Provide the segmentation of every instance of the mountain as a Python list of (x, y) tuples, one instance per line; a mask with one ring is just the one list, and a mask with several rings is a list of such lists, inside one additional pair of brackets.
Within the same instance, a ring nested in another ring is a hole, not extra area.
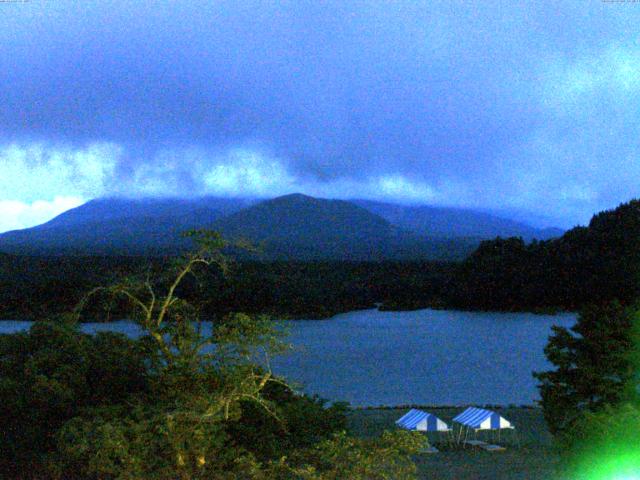
[(92, 200), (78, 207), (69, 210), (59, 215), (53, 219), (35, 228), (44, 229), (75, 226), (80, 224), (99, 223), (122, 223), (124, 219), (145, 218), (161, 218), (182, 219), (187, 223), (194, 219), (213, 217), (218, 218), (235, 212), (256, 202), (255, 200), (245, 199), (206, 197), (192, 199), (166, 198), (129, 199), (121, 198), (104, 198)]
[(194, 228), (208, 228), (219, 230), (226, 236), (232, 238), (243, 237), (261, 245), (261, 252), (257, 257), (263, 259), (314, 260), (462, 259), (477, 247), (478, 239), (433, 239), (404, 230), (366, 209), (347, 201), (319, 199), (299, 194), (293, 194), (264, 201), (205, 198), (194, 200), (164, 199), (144, 200), (110, 199), (95, 200), (65, 213), (42, 225), (28, 229), (10, 232), (0, 235), (0, 251), (22, 254), (145, 255), (161, 255), (178, 253), (189, 247), (189, 241), (180, 237), (180, 232)]
[(207, 197), (195, 199), (134, 199), (109, 198), (94, 200), (64, 213), (44, 224), (28, 229), (9, 232), (0, 235), (0, 251), (22, 254), (141, 255), (162, 255), (182, 252), (190, 246), (190, 241), (181, 237), (182, 232), (195, 228), (209, 228), (221, 231), (225, 236), (233, 238), (242, 237), (261, 244), (261, 259), (311, 260), (460, 259), (472, 252), (483, 238), (518, 235), (527, 238), (544, 238), (543, 232), (523, 224), (468, 210), (427, 207), (410, 207), (376, 202), (321, 199), (299, 194), (292, 194), (264, 201)]
[(320, 199), (301, 194), (290, 194), (261, 202), (255, 205), (237, 212), (216, 222), (215, 225), (227, 234), (247, 236), (254, 239), (287, 240), (293, 237), (302, 236), (314, 237), (319, 241), (343, 238), (349, 240), (367, 240), (377, 235), (387, 236), (397, 234), (399, 230), (387, 221), (365, 209), (343, 200)]
[(187, 247), (189, 243), (180, 237), (181, 232), (210, 225), (216, 220), (252, 204), (255, 200), (205, 197), (197, 199), (144, 199), (140, 200), (116, 198), (97, 199), (65, 212), (46, 223), (32, 228), (7, 232), (0, 235), (0, 249), (6, 252), (24, 254), (57, 254), (109, 255), (114, 254), (131, 255), (176, 253)]
[(411, 206), (363, 200), (352, 200), (352, 202), (380, 216), (395, 225), (418, 234), (438, 238), (474, 237), (481, 239), (489, 239), (497, 237), (522, 237), (526, 242), (534, 239), (543, 240), (561, 236), (565, 231), (555, 228), (538, 229), (527, 224), (480, 211), (460, 208), (424, 206)]
[(263, 244), (263, 254), (266, 258), (318, 260), (326, 259), (367, 260), (422, 258), (452, 259), (465, 257), (476, 246), (476, 241), (432, 239), (403, 230), (377, 215), (348, 201), (321, 199), (299, 194), (291, 194), (262, 202), (214, 222), (213, 229), (221, 231), (227, 238), (245, 238)]

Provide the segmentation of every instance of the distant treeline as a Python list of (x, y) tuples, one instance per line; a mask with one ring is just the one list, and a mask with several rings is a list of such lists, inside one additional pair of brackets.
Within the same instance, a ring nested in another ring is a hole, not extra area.
[[(248, 313), (265, 313), (282, 318), (324, 318), (340, 312), (373, 307), (376, 302), (407, 308), (417, 308), (439, 303), (445, 294), (446, 284), (456, 266), (450, 263), (430, 262), (240, 262), (232, 265), (227, 275), (223, 276), (216, 272), (204, 272), (186, 283), (180, 294), (192, 300), (199, 296), (197, 303), (203, 306), (205, 316), (211, 317), (233, 311), (242, 311)], [(170, 259), (131, 257), (31, 257), (0, 255), (0, 319), (29, 319), (44, 318), (71, 310), (91, 288), (112, 283), (126, 276), (149, 269), (159, 272)], [(125, 310), (123, 305), (113, 304), (110, 310), (111, 318), (118, 318), (119, 312)]]
[[(240, 262), (234, 265), (226, 277), (209, 271), (187, 284), (182, 295), (192, 298), (198, 294), (206, 315), (213, 316), (227, 312), (268, 313), (281, 318), (321, 318), (349, 310), (371, 307), (380, 301), (385, 309), (411, 309), (428, 307), (479, 310), (520, 310), (524, 311), (577, 310), (587, 304), (601, 303), (615, 299), (627, 304), (640, 297), (640, 201), (634, 200), (615, 209), (595, 215), (588, 226), (574, 228), (558, 239), (528, 243), (518, 238), (487, 240), (463, 262), (396, 261), (380, 262)], [(134, 257), (36, 257), (0, 255), (0, 319), (30, 319), (44, 317), (70, 310), (90, 288), (111, 283), (124, 276), (150, 268), (159, 270), (169, 259)], [(117, 318), (119, 306), (114, 305), (110, 313)]]

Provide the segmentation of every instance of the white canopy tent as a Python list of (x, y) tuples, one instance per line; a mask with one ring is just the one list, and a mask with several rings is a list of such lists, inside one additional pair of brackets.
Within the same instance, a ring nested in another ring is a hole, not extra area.
[(452, 421), (474, 430), (486, 430), (509, 429), (515, 428), (509, 421), (495, 412), (480, 408), (470, 407), (454, 418)]
[(499, 414), (493, 411), (480, 408), (469, 407), (453, 419), (454, 422), (460, 425), (460, 429), (458, 437), (459, 442), (465, 430), (465, 443), (467, 438), (469, 431), (473, 431), (476, 436), (481, 431), (497, 432), (499, 441), (501, 431), (505, 429), (509, 430), (515, 433), (515, 427), (506, 419)]
[(400, 427), (408, 430), (428, 432), (447, 432), (451, 431), (447, 424), (435, 415), (416, 409), (412, 409), (395, 422)]

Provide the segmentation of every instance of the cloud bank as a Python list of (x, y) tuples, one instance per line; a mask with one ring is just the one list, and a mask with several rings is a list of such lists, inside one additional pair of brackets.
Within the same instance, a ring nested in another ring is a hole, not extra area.
[(64, 0), (0, 5), (0, 86), (0, 200), (32, 205), (39, 201), (52, 203), (56, 197), (84, 200), (105, 195), (188, 195), (271, 196), (294, 191), (341, 198), (358, 197), (527, 212), (564, 227), (586, 222), (592, 213), (637, 196), (640, 177), (640, 41), (636, 33), (640, 12), (636, 5), (601, 2), (548, 4), (515, 1), (474, 4), (452, 1), (406, 2), (262, 2), (258, 1), (128, 2), (116, 0), (83, 4)]
[(56, 197), (51, 201), (45, 201), (39, 200), (32, 203), (20, 202), (22, 201), (0, 200), (0, 232), (8, 231), (23, 228), (27, 228), (41, 224), (62, 213), (83, 203), (82, 199), (75, 197)]

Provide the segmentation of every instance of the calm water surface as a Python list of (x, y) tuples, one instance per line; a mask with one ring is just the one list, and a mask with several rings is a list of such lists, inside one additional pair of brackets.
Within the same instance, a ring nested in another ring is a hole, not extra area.
[[(538, 397), (536, 382), (530, 373), (550, 367), (542, 353), (552, 325), (571, 326), (575, 321), (575, 314), (547, 315), (423, 310), (407, 312), (382, 312), (375, 310), (362, 310), (339, 315), (327, 320), (317, 320), (286, 322), (291, 334), (289, 340), (294, 346), (294, 351), (272, 362), (273, 370), (300, 385), (303, 390), (333, 400), (344, 400), (360, 406), (415, 404), (431, 405), (496, 404), (532, 404)], [(135, 336), (140, 332), (129, 322), (115, 322), (110, 324), (83, 324), (83, 330), (89, 332), (108, 330)], [(29, 329), (30, 322), (0, 321), (0, 334)]]

